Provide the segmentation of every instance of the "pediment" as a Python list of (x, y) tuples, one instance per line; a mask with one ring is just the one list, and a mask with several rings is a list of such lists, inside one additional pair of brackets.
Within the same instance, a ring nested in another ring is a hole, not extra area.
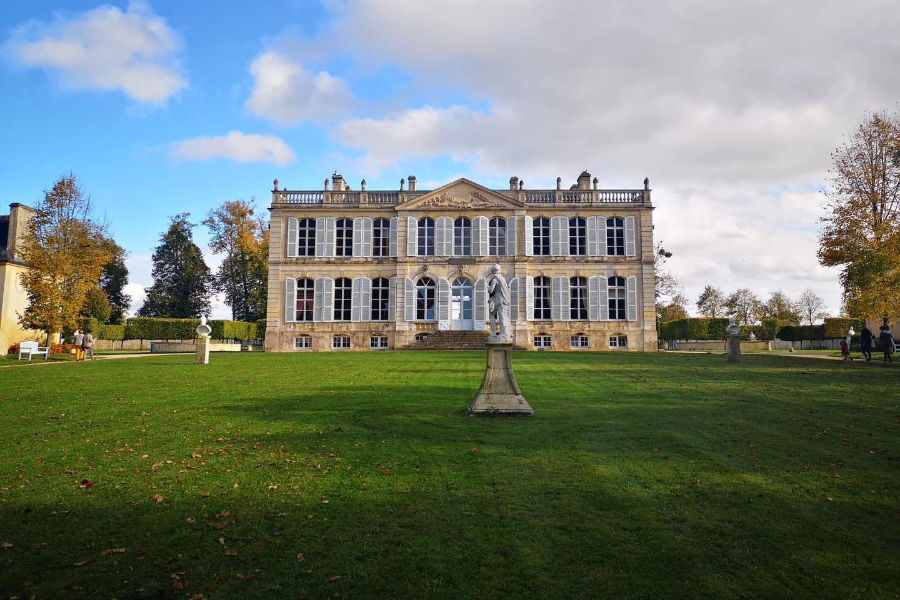
[(397, 206), (396, 210), (416, 210), (420, 209), (437, 210), (497, 209), (514, 209), (523, 208), (523, 204), (514, 199), (463, 178), (457, 180), (437, 189), (417, 197)]

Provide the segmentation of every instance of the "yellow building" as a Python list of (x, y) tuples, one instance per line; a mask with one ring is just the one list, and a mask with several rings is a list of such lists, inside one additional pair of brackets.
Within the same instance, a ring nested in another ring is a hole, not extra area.
[(10, 206), (10, 214), (0, 216), (0, 352), (5, 354), (9, 346), (32, 337), (34, 332), (22, 329), (18, 322), (18, 314), (24, 312), (27, 305), (27, 297), (19, 276), (27, 270), (27, 265), (19, 258), (18, 251), (22, 242), (23, 233), (34, 213), (33, 208), (13, 202)]
[(543, 190), (527, 190), (517, 177), (511, 178), (509, 189), (493, 190), (461, 178), (435, 190), (418, 190), (414, 175), (401, 183), (399, 191), (368, 191), (364, 179), (359, 191), (351, 190), (340, 174), (326, 180), (323, 191), (280, 190), (276, 179), (272, 194), (266, 351), (277, 351), (462, 347), (485, 337), (488, 318), (486, 280), (493, 265), (498, 263), (511, 291), (511, 322), (517, 348), (547, 350), (656, 350), (652, 205), (648, 180), (641, 189), (601, 190), (585, 171), (570, 188)]

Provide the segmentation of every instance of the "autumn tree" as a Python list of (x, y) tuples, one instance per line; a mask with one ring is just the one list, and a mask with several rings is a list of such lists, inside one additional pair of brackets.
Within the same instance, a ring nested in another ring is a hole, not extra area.
[(801, 319), (806, 325), (812, 325), (828, 316), (824, 299), (815, 293), (811, 288), (807, 288), (800, 296), (797, 302), (797, 309)]
[(762, 319), (776, 320), (785, 325), (796, 325), (800, 324), (801, 316), (798, 305), (784, 291), (779, 290), (772, 293), (766, 302), (761, 305), (760, 314)]
[(689, 318), (688, 309), (689, 301), (681, 289), (679, 289), (672, 293), (668, 302), (657, 302), (657, 321), (664, 322)]
[(104, 265), (99, 284), (106, 296), (111, 308), (108, 323), (119, 324), (123, 323), (131, 305), (131, 296), (125, 293), (125, 287), (128, 283), (128, 271), (125, 261), (126, 251), (112, 240), (108, 240), (112, 254), (111, 259)]
[(231, 307), (233, 320), (254, 321), (264, 318), (266, 314), (268, 268), (268, 229), (264, 218), (254, 216), (254, 198), (249, 202), (241, 199), (224, 202), (221, 206), (209, 212), (203, 224), (207, 226), (211, 237), (210, 248), (214, 253), (225, 255), (214, 279), (215, 290), (223, 294), (227, 305)]
[(86, 295), (81, 315), (84, 318), (92, 318), (96, 319), (101, 323), (106, 323), (110, 318), (112, 311), (112, 307), (104, 290), (99, 285), (89, 289)]
[(706, 285), (699, 297), (696, 304), (697, 308), (701, 315), (713, 318), (725, 316), (725, 304), (726, 298), (722, 290), (717, 287)]
[(844, 292), (846, 309), (851, 316), (874, 319), (900, 317), (900, 113), (875, 112), (867, 115), (857, 128), (832, 155), (833, 166), (830, 172), (826, 206), (828, 213), (821, 219), (822, 225), (818, 255), (821, 265), (841, 267), (840, 278)]
[(45, 331), (49, 345), (53, 334), (78, 328), (88, 291), (96, 288), (104, 265), (111, 258), (105, 242), (107, 228), (93, 216), (90, 199), (84, 195), (75, 176), (71, 173), (60, 177), (37, 204), (32, 222), (24, 234), (21, 255), (30, 268), (22, 275), (22, 283), (28, 299), (28, 304), (24, 312), (19, 315), (19, 322), (24, 328)]
[(759, 320), (762, 304), (758, 297), (749, 288), (743, 287), (737, 289), (725, 299), (724, 306), (728, 314), (734, 315), (738, 323), (744, 325), (749, 325), (754, 323)]
[(196, 225), (188, 221), (190, 213), (182, 213), (172, 217), (169, 229), (161, 235), (160, 244), (154, 251), (152, 258), (153, 266), (152, 274), (154, 282), (152, 286), (146, 290), (147, 297), (137, 315), (144, 317), (193, 318), (209, 314), (210, 308), (211, 282), (210, 271), (204, 260), (201, 250), (193, 241), (193, 229)]

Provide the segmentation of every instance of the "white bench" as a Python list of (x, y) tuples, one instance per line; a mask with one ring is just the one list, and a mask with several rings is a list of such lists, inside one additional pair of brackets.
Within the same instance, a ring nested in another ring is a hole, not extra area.
[(24, 341), (19, 343), (19, 351), (18, 360), (22, 360), (23, 356), (27, 356), (29, 361), (31, 361), (32, 356), (37, 355), (38, 356), (43, 355), (46, 362), (48, 359), (49, 351), (49, 347), (40, 347), (36, 341)]

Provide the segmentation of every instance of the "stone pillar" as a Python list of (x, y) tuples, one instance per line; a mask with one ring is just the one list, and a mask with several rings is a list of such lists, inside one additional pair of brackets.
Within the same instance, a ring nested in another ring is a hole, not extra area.
[(506, 341), (490, 341), (486, 341), (487, 349), (487, 360), (486, 369), (480, 389), (468, 407), (468, 413), (475, 414), (532, 415), (534, 412), (523, 396), (516, 381), (512, 366), (511, 354), (513, 343)]
[(209, 364), (210, 346), (210, 339), (207, 335), (196, 339), (196, 349), (195, 364)]
[(730, 362), (741, 362), (740, 334), (729, 334), (726, 339), (726, 344), (727, 360)]

